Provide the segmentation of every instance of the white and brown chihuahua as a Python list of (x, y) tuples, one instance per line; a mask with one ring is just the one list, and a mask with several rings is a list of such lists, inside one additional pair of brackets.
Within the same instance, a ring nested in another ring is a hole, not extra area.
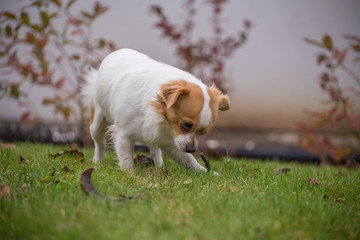
[(108, 55), (102, 62), (98, 71), (91, 69), (85, 78), (86, 82), (82, 89), (82, 94), (84, 101), (90, 108), (90, 132), (95, 144), (94, 163), (100, 162), (103, 158), (104, 150), (104, 135), (109, 129), (111, 133), (120, 168), (131, 172), (134, 170), (133, 149), (135, 142), (141, 142), (149, 147), (151, 156), (156, 166), (163, 166), (162, 150), (171, 158), (181, 164), (199, 171), (208, 171), (199, 164), (191, 153), (195, 152), (198, 146), (198, 137), (209, 131), (217, 118), (218, 110), (224, 111), (229, 109), (229, 98), (215, 87), (208, 87), (191, 74), (166, 64), (154, 60), (145, 55), (130, 49), (120, 49)]

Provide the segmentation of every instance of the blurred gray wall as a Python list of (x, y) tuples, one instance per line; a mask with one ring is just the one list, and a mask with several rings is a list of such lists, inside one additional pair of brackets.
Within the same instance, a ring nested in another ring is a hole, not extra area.
[[(254, 23), (248, 41), (228, 62), (227, 71), (229, 81), (231, 105), (230, 111), (220, 114), (218, 123), (220, 127), (261, 129), (294, 129), (296, 121), (307, 121), (308, 117), (303, 113), (304, 109), (320, 109), (327, 107), (321, 103), (326, 97), (320, 90), (316, 79), (321, 72), (316, 63), (316, 54), (321, 50), (302, 41), (305, 36), (319, 41), (324, 33), (330, 34), (338, 47), (344, 47), (348, 44), (343, 38), (343, 34), (349, 34), (360, 35), (360, 0), (322, 0), (314, 1), (308, 0), (296, 1), (274, 0), (270, 1), (248, 0), (239, 1), (231, 0), (225, 7), (222, 21), (225, 23), (225, 34), (235, 34), (242, 25), (244, 18), (248, 19)], [(153, 27), (156, 17), (150, 14), (149, 5), (156, 3), (162, 5), (171, 21), (177, 22), (184, 18), (181, 1), (167, 1), (129, 0), (123, 1), (108, 0), (100, 2), (111, 7), (109, 12), (100, 18), (94, 29), (94, 37), (102, 36), (114, 40), (117, 46), (133, 48), (145, 53), (158, 60), (176, 65), (177, 61), (174, 57), (174, 47), (166, 40), (162, 39), (159, 31)], [(194, 38), (211, 33), (209, 26), (211, 10), (204, 0), (197, 3), (197, 23), (194, 34)], [(1, 98), (0, 103), (0, 119), (18, 119), (22, 110), (16, 103)], [(14, 10), (25, 1), (2, 0), (0, 4), (0, 11)], [(41, 107), (40, 111), (45, 119), (52, 121), (58, 119), (50, 109)], [(35, 104), (41, 102), (41, 96), (52, 93), (39, 93), (36, 88), (29, 93)], [(90, 6), (89, 1), (78, 1), (76, 7), (80, 9)], [(351, 80), (341, 73), (342, 85), (352, 85)], [(356, 73), (360, 74), (359, 69), (355, 69)], [(351, 59), (347, 61), (352, 66)]]

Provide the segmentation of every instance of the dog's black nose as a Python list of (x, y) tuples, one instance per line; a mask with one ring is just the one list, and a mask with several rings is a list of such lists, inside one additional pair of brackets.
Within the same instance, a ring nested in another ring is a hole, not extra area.
[(186, 149), (185, 149), (187, 153), (194, 153), (196, 151), (196, 147), (191, 145), (190, 146), (186, 145)]

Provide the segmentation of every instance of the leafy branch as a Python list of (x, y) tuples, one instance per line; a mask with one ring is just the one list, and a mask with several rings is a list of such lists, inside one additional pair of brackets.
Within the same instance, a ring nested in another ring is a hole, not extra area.
[(158, 5), (152, 5), (151, 8), (152, 13), (157, 16), (158, 19), (154, 26), (161, 31), (163, 38), (167, 39), (175, 46), (176, 52), (180, 67), (185, 70), (191, 72), (197, 76), (208, 85), (214, 84), (220, 89), (225, 92), (228, 90), (226, 85), (228, 80), (225, 74), (226, 61), (231, 57), (236, 50), (242, 46), (247, 41), (249, 32), (252, 26), (250, 20), (244, 20), (243, 25), (244, 30), (239, 30), (237, 34), (224, 36), (224, 31), (222, 23), (222, 18), (223, 8), (227, 0), (217, 0), (205, 1), (210, 5), (212, 12), (211, 21), (212, 37), (201, 37), (195, 41), (193, 38), (193, 33), (195, 25), (194, 18), (196, 14), (195, 4), (196, 0), (186, 0), (184, 5), (185, 13), (185, 18), (182, 23), (175, 24), (170, 21), (162, 7)]
[[(309, 124), (299, 123), (298, 126), (303, 134), (299, 142), (301, 146), (307, 149), (313, 154), (318, 155), (325, 161), (330, 157), (337, 163), (343, 160), (347, 159), (351, 161), (353, 154), (360, 152), (360, 135), (359, 112), (355, 108), (360, 96), (360, 77), (355, 74), (345, 63), (348, 52), (352, 52), (356, 55), (353, 61), (354, 65), (360, 61), (360, 38), (352, 35), (346, 35), (343, 37), (349, 41), (349, 46), (343, 49), (340, 49), (334, 46), (332, 38), (328, 35), (324, 35), (321, 42), (316, 41), (311, 39), (305, 38), (305, 42), (324, 49), (317, 56), (317, 62), (320, 66), (324, 66), (325, 69), (319, 78), (319, 84), (321, 88), (327, 95), (329, 99), (330, 109), (325, 112), (307, 112), (316, 120)], [(354, 149), (344, 146), (337, 146), (327, 137), (322, 138), (316, 135), (317, 131), (325, 127), (335, 127), (344, 130), (352, 135), (355, 140), (356, 144)], [(337, 71), (342, 70), (354, 81), (354, 85), (350, 88), (354, 94), (351, 97), (348, 92), (341, 86)]]
[(81, 113), (84, 109), (81, 105), (78, 94), (80, 86), (83, 80), (82, 76), (89, 65), (97, 66), (103, 57), (110, 51), (116, 50), (114, 43), (104, 38), (93, 39), (91, 35), (94, 22), (109, 9), (96, 1), (90, 10), (83, 10), (73, 15), (73, 7), (77, 0), (62, 1), (58, 0), (44, 0), (42, 1), (30, 1), (16, 12), (6, 11), (0, 13), (0, 72), (4, 77), (0, 81), (0, 99), (5, 97), (16, 100), (25, 109), (20, 119), (22, 123), (27, 123), (29, 127), (41, 119), (32, 104), (28, 104), (31, 97), (27, 94), (33, 85), (51, 91), (53, 97), (44, 97), (41, 105), (52, 107), (55, 114), (59, 114), (64, 119), (78, 122), (85, 132), (86, 127), (85, 119)]

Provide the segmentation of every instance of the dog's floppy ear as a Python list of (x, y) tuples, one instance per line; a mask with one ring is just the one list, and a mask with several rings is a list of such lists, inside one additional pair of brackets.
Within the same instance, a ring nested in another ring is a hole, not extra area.
[(215, 100), (218, 105), (218, 109), (221, 111), (227, 111), (229, 108), (229, 100), (228, 96), (223, 94), (219, 89), (214, 86), (208, 88), (208, 92), (211, 98), (217, 99)]
[(227, 95), (225, 95), (221, 94), (219, 97), (219, 110), (221, 111), (225, 111), (229, 110), (229, 99)]
[(165, 104), (168, 109), (175, 104), (179, 96), (185, 94), (189, 94), (191, 90), (190, 88), (186, 86), (186, 81), (182, 80), (178, 80), (180, 81), (172, 81), (168, 83), (164, 84), (160, 87), (160, 91), (162, 96), (162, 98)]

